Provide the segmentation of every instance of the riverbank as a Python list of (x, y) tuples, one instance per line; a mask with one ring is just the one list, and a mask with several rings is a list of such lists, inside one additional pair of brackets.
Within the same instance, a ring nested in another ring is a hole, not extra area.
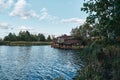
[(50, 42), (43, 42), (37, 41), (39, 42), (35, 41), (37, 42), (25, 41), (0, 41), (0, 45), (4, 45), (15, 46), (25, 46), (38, 45), (50, 45), (52, 43)]
[(119, 66), (120, 62), (120, 46), (119, 44), (109, 45), (111, 44), (104, 45), (100, 43), (94, 43), (90, 45), (83, 50), (80, 55), (82, 59), (84, 59), (86, 63), (85, 67), (79, 70), (76, 76), (73, 80), (90, 80), (88, 79), (93, 80), (120, 80), (120, 68), (119, 70), (120, 64)]
[(85, 46), (81, 45), (82, 46), (62, 46), (51, 44), (51, 47), (60, 49), (71, 50), (80, 50), (84, 49)]

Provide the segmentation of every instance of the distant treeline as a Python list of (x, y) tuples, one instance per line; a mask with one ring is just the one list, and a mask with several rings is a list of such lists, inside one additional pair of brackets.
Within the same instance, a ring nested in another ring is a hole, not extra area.
[(6, 36), (4, 37), (3, 41), (48, 41), (48, 42), (52, 40), (53, 36), (52, 38), (49, 34), (47, 38), (45, 38), (45, 35), (40, 33), (35, 35), (30, 33), (29, 31), (20, 31), (18, 35), (17, 35), (14, 33), (10, 33)]

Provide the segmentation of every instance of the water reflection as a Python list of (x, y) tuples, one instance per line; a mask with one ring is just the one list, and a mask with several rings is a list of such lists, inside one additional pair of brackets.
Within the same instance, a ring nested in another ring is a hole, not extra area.
[(66, 50), (61, 50), (52, 48), (49, 46), (12, 46), (14, 47), (8, 46), (0, 46), (0, 80), (53, 80), (54, 78), (62, 76), (63, 77), (67, 80), (72, 80), (72, 77), (76, 75), (75, 74), (77, 70), (77, 69), (82, 66), (77, 65), (82, 63), (76, 51)]

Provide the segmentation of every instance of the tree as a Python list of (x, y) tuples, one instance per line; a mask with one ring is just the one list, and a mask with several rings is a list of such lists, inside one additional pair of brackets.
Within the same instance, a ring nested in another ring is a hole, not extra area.
[(7, 37), (6, 35), (4, 38), (5, 41), (17, 41), (17, 36), (13, 33), (9, 33)]
[(36, 35), (32, 35), (31, 33), (31, 41), (38, 41), (38, 36)]
[(30, 32), (28, 31), (26, 31), (25, 34), (25, 40), (28, 41), (32, 41)]
[(52, 40), (50, 35), (48, 35), (47, 40), (47, 41), (51, 41)]
[(75, 39), (81, 39), (82, 38), (81, 34), (81, 30), (77, 27), (73, 29), (72, 28), (71, 35), (74, 36)]
[(38, 40), (41, 41), (45, 41), (46, 40), (44, 35), (39, 33), (38, 36)]
[(90, 32), (92, 31), (92, 28), (89, 24), (85, 23), (84, 24), (80, 26), (73, 29), (72, 28), (71, 35), (74, 36), (75, 39), (84, 39), (85, 40), (89, 38), (89, 36), (91, 36)]
[[(98, 24), (97, 28), (99, 31), (100, 36), (104, 36), (107, 40), (114, 39), (115, 41), (117, 37), (120, 36), (120, 30), (119, 32), (120, 28), (120, 21), (119, 23), (120, 19), (120, 14), (119, 16), (120, 12), (120, 5), (119, 7), (120, 3), (120, 0), (89, 0), (89, 1), (87, 0), (86, 1), (83, 5), (84, 7), (80, 10), (87, 12), (85, 13), (89, 13), (89, 17), (88, 15), (86, 22), (87, 21), (88, 24), (93, 25), (97, 22)], [(116, 38), (113, 38), (114, 37)]]
[(20, 31), (18, 37), (19, 37), (19, 41), (25, 41), (25, 31)]
[[(117, 40), (115, 39), (120, 36), (120, 22), (119, 24), (120, 18), (120, 0), (85, 0), (84, 7), (81, 9), (87, 13), (89, 13), (89, 17), (88, 15), (86, 22), (93, 27), (92, 33), (95, 33), (91, 35), (94, 36), (100, 36), (104, 37), (103, 41), (99, 40), (101, 41), (94, 41), (89, 45), (85, 48), (82, 55), (84, 55), (87, 61), (88, 61), (86, 66), (85, 67), (82, 71), (82, 73), (80, 70), (80, 75), (79, 75), (73, 80), (119, 80), (120, 78), (119, 74), (120, 72), (119, 65), (120, 61), (119, 56), (120, 58), (120, 48), (119, 44), (115, 44), (115, 43), (111, 45), (112, 42)], [(104, 42), (104, 40), (105, 40), (107, 41)]]
[(31, 35), (32, 36), (29, 31), (20, 31), (18, 37), (19, 37), (19, 41), (32, 41)]
[(0, 40), (1, 41), (3, 41), (1, 37)]
[[(4, 37), (4, 41), (46, 41), (45, 36), (42, 34), (34, 35), (32, 34), (28, 31), (20, 31), (17, 37), (15, 34), (16, 33), (10, 33), (6, 36)], [(49, 35), (48, 41), (51, 41), (51, 37)]]

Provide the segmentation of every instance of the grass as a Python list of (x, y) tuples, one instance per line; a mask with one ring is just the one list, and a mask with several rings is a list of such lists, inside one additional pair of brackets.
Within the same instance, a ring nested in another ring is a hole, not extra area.
[(12, 42), (8, 41), (2, 41), (1, 40), (0, 45), (4, 45), (15, 46), (25, 46), (38, 45), (50, 45), (52, 43), (50, 42), (35, 42), (27, 41), (29, 42), (25, 41), (10, 41)]
[(75, 80), (120, 80), (120, 75), (119, 77), (120, 73), (120, 46), (119, 44), (109, 45), (104, 45), (96, 43), (94, 43), (84, 49), (82, 53), (81, 54), (81, 55), (85, 60), (87, 63), (83, 69), (78, 71), (78, 73), (74, 79)]

